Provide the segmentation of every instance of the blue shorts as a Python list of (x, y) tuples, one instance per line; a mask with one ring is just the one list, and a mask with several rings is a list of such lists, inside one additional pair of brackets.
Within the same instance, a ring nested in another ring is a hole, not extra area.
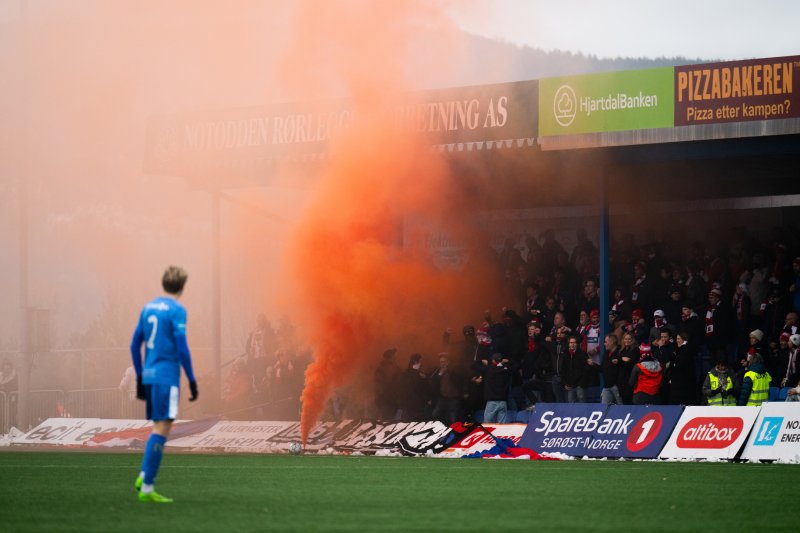
[(179, 387), (161, 384), (152, 384), (150, 385), (145, 385), (146, 403), (146, 419), (154, 421), (169, 420), (175, 420), (178, 414), (179, 392)]

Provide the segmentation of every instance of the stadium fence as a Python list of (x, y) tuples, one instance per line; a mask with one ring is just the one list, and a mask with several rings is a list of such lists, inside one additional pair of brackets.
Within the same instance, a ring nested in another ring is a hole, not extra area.
[(31, 390), (28, 395), (27, 418), (28, 423), (18, 424), (18, 392), (8, 393), (0, 392), (0, 434), (8, 433), (11, 427), (26, 430), (37, 425), (48, 418), (88, 418), (133, 419), (141, 418), (143, 406), (128, 393), (116, 388), (61, 390), (57, 389), (41, 390)]

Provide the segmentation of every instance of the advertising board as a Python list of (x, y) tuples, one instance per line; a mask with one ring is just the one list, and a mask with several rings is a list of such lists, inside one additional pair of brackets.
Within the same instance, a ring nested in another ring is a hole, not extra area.
[(539, 86), (539, 136), (549, 136), (673, 127), (674, 104), (673, 67), (659, 67), (660, 68), (542, 79)]
[(760, 407), (706, 407), (690, 406), (685, 409), (669, 440), (658, 457), (665, 459), (734, 459), (745, 442), (759, 412)]
[(769, 402), (762, 405), (753, 430), (742, 454), (742, 459), (765, 460), (781, 460), (795, 462), (800, 462), (800, 402)]
[(674, 120), (675, 126), (782, 119), (800, 117), (800, 56), (794, 56), (715, 63), (710, 63), (675, 67), (675, 95)]

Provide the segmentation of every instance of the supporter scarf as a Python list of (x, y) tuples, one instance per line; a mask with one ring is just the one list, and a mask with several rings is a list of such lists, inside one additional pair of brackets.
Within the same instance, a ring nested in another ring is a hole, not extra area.
[(528, 342), (528, 352), (534, 352), (536, 348), (536, 343), (534, 338), (533, 337), (529, 337)]
[(795, 374), (796, 360), (797, 353), (799, 352), (797, 348), (791, 352), (785, 378), (787, 379)]
[(788, 379), (794, 375), (794, 370), (797, 363), (797, 355), (798, 349), (796, 348), (789, 353), (789, 363), (786, 367), (786, 374), (785, 379), (789, 380)]
[(662, 318), (656, 318), (655, 317), (654, 322), (655, 327), (660, 329), (666, 325), (666, 320)]
[(713, 320), (713, 316), (716, 310), (720, 303), (719, 300), (716, 305), (709, 305), (705, 317), (705, 337), (712, 337), (714, 331)]
[(744, 301), (744, 294), (736, 296), (735, 300), (736, 314), (736, 318), (738, 321), (742, 321), (745, 319), (744, 314), (744, 307), (743, 309)]
[(581, 341), (580, 345), (583, 350), (586, 351), (588, 350), (588, 333), (591, 327), (591, 324), (586, 324), (577, 328), (577, 332), (581, 335)]

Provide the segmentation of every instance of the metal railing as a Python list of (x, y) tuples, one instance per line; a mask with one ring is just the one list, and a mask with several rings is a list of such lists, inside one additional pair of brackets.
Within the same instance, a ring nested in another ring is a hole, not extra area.
[(105, 388), (101, 389), (90, 389), (66, 391), (65, 396), (65, 408), (69, 416), (78, 416), (82, 418), (140, 418), (143, 414), (143, 403), (139, 401), (128, 392), (115, 388)]
[(103, 389), (90, 389), (65, 391), (56, 389), (46, 390), (33, 390), (29, 392), (27, 406), (27, 423), (19, 423), (17, 409), (18, 392), (0, 392), (0, 434), (8, 433), (11, 427), (27, 430), (37, 425), (48, 418), (103, 418), (118, 419), (141, 418), (144, 413), (144, 404), (132, 397), (130, 393), (122, 391), (117, 388), (107, 388)]
[(64, 390), (59, 390), (52, 389), (48, 390), (31, 390), (28, 395), (27, 412), (27, 416), (28, 424), (19, 424), (27, 428), (19, 427), (19, 429), (26, 429), (37, 425), (48, 418), (69, 416), (65, 414), (64, 397)]
[[(124, 391), (118, 388), (62, 390), (56, 389), (30, 391), (27, 398), (27, 415), (22, 423), (18, 419), (17, 392), (5, 393), (0, 391), (0, 434), (8, 433), (11, 427), (27, 431), (49, 418), (93, 418), (116, 419), (142, 419), (145, 414), (145, 403), (136, 399), (134, 391)], [(256, 402), (248, 406), (223, 413), (214, 412), (218, 415), (234, 418), (246, 414), (256, 420), (269, 415), (269, 409), (278, 408), (292, 401), (293, 396), (266, 402)], [(210, 415), (203, 412), (200, 405), (182, 400), (180, 416), (188, 419)]]
[(12, 400), (11, 395), (16, 393), (7, 393), (0, 390), (0, 434), (8, 433), (9, 429), (13, 426), (16, 419), (16, 402)]

